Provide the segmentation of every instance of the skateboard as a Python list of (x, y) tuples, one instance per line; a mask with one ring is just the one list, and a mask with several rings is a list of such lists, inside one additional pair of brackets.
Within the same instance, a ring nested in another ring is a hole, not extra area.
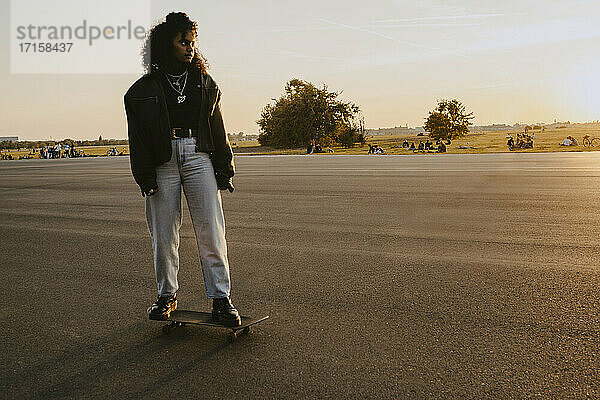
[(229, 329), (230, 331), (227, 337), (230, 342), (234, 342), (240, 334), (248, 334), (252, 326), (261, 322), (269, 318), (269, 316), (265, 316), (260, 318), (253, 318), (245, 316), (241, 316), (241, 324), (238, 326), (232, 327), (213, 321), (211, 313), (187, 310), (174, 310), (165, 321), (169, 321), (170, 323), (162, 327), (164, 333), (169, 334), (172, 329), (190, 324), (193, 325), (199, 325), (210, 326)]

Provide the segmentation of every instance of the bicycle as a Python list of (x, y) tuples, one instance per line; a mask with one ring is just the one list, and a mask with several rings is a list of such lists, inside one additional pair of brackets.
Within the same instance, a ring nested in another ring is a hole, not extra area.
[(593, 147), (600, 146), (600, 137), (592, 137), (589, 135), (585, 135), (583, 139), (583, 146), (586, 147)]

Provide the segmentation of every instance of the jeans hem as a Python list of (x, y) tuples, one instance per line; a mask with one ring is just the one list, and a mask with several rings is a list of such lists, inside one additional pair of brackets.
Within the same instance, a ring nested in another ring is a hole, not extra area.
[(231, 296), (229, 295), (223, 296), (221, 295), (208, 295), (206, 296), (210, 299), (216, 299), (227, 298)]

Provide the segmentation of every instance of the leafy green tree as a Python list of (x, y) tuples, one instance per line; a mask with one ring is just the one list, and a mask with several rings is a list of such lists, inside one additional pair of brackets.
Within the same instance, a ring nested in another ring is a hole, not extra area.
[(361, 129), (363, 125), (361, 124), (358, 125), (354, 124), (340, 124), (336, 127), (335, 134), (335, 141), (345, 147), (348, 148), (352, 147), (356, 143), (364, 144), (366, 142), (366, 138), (364, 133), (364, 129)]
[(260, 119), (256, 122), (260, 128), (259, 141), (260, 145), (281, 148), (305, 147), (313, 139), (325, 146), (335, 143), (339, 143), (350, 146), (357, 142), (364, 141), (364, 130), (358, 120), (359, 107), (351, 102), (344, 102), (337, 99), (341, 92), (329, 91), (326, 85), (321, 88), (316, 87), (311, 83), (298, 79), (292, 79), (286, 84), (283, 95), (278, 99), (274, 99), (274, 104), (268, 104), (263, 108)]
[(3, 141), (1, 142), (0, 143), (0, 148), (5, 149), (14, 149), (18, 148), (19, 144), (17, 142), (11, 141)]
[(67, 145), (71, 147), (75, 147), (77, 142), (69, 138), (65, 138), (67, 139), (63, 139), (60, 143), (64, 145)]
[(430, 137), (434, 139), (452, 139), (466, 135), (469, 131), (469, 125), (472, 125), (473, 113), (467, 113), (465, 106), (459, 101), (455, 99), (451, 100), (439, 100), (437, 106), (433, 111), (430, 111), (428, 116), (424, 125), (424, 129), (428, 132)]

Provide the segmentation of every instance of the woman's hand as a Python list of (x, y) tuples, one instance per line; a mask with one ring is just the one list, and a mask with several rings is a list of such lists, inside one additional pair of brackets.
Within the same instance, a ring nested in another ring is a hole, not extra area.
[(145, 193), (146, 196), (151, 196), (155, 194), (159, 189), (160, 188), (156, 187), (151, 189), (150, 189), (147, 191)]
[(219, 174), (216, 174), (216, 178), (218, 190), (227, 190), (232, 193), (234, 191), (234, 187), (232, 183), (232, 179), (228, 177), (223, 176)]

